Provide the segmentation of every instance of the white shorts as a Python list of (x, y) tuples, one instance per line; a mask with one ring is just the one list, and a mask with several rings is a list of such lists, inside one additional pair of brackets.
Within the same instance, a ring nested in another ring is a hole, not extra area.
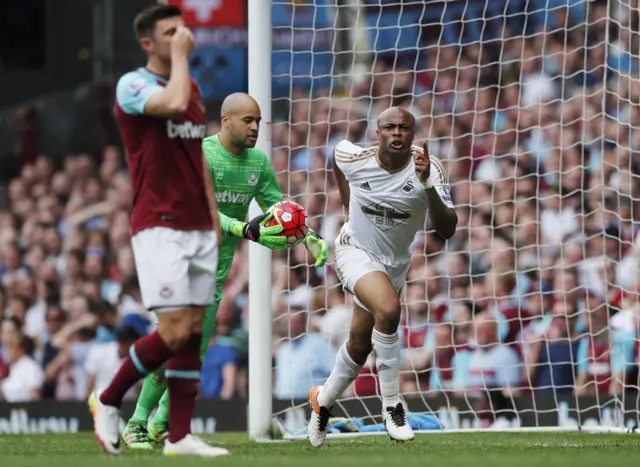
[(402, 290), (405, 284), (407, 275), (410, 265), (409, 263), (398, 266), (388, 266), (383, 264), (372, 254), (356, 246), (348, 244), (343, 244), (336, 240), (334, 252), (336, 273), (343, 286), (343, 288), (352, 294), (356, 303), (367, 311), (367, 309), (358, 298), (355, 294), (355, 285), (363, 276), (371, 272), (378, 271), (384, 272), (389, 278), (393, 286), (398, 293)]
[(215, 231), (210, 230), (194, 231), (181, 231), (163, 227), (155, 227), (138, 232), (132, 239), (132, 245), (143, 304), (148, 310), (177, 309), (189, 306), (209, 306), (214, 300), (218, 259), (218, 245)]

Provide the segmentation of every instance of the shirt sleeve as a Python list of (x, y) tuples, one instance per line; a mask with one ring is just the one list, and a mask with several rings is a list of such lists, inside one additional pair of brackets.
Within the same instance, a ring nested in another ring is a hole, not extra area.
[(578, 346), (577, 355), (577, 364), (578, 374), (587, 373), (588, 369), (588, 337), (581, 338)]
[(121, 77), (116, 88), (116, 100), (120, 108), (126, 113), (132, 115), (140, 115), (144, 114), (145, 106), (150, 97), (163, 90), (164, 88), (156, 83), (146, 78), (137, 72), (130, 72)]
[(612, 337), (611, 360), (612, 372), (626, 372), (634, 363), (635, 333), (633, 332), (628, 332), (614, 331), (612, 333)]
[(260, 179), (259, 193), (256, 196), (256, 200), (264, 212), (274, 204), (283, 200), (283, 195), (279, 185), (273, 168), (269, 160), (265, 157), (265, 162)]
[(458, 390), (468, 389), (469, 385), (468, 381), (469, 371), (469, 367), (471, 352), (467, 351), (463, 351), (461, 352), (456, 352), (452, 360), (452, 368), (453, 372), (452, 379), (453, 389)]
[(239, 220), (226, 215), (219, 211), (218, 210), (218, 214), (220, 219), (221, 229), (224, 234), (229, 235), (233, 235), (233, 226)]
[(445, 206), (452, 208), (454, 207), (453, 201), (450, 192), (450, 187), (449, 178), (445, 168), (441, 161), (437, 157), (429, 156), (432, 170), (432, 181), (434, 188)]
[(230, 346), (223, 346), (224, 350), (222, 354), (222, 365), (223, 367), (229, 364), (234, 364), (237, 362), (236, 353), (234, 348)]
[(370, 156), (372, 158), (377, 150), (377, 146), (367, 148), (363, 148), (353, 144), (346, 140), (341, 140), (336, 146), (333, 153), (334, 162), (343, 174), (347, 181), (351, 181), (358, 169), (364, 165)]

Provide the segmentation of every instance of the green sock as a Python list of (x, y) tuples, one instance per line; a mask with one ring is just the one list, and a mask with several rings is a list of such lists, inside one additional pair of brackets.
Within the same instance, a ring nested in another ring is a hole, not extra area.
[(161, 398), (155, 415), (153, 421), (154, 424), (168, 425), (169, 419), (169, 392), (165, 391)]
[(138, 399), (135, 411), (133, 415), (129, 421), (142, 424), (146, 427), (150, 415), (153, 410), (160, 400), (162, 396), (166, 391), (167, 385), (166, 381), (163, 377), (164, 369), (163, 367), (155, 372), (148, 375), (145, 379), (143, 385), (142, 390)]

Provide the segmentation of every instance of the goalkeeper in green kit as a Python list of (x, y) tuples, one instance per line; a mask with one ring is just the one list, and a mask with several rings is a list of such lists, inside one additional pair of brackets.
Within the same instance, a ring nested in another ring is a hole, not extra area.
[[(278, 235), (282, 232), (282, 226), (264, 227), (265, 223), (271, 218), (271, 214), (263, 214), (245, 223), (250, 203), (254, 197), (264, 211), (274, 204), (283, 200), (283, 196), (270, 163), (263, 151), (254, 148), (257, 140), (261, 115), (257, 102), (247, 94), (237, 93), (226, 97), (221, 109), (222, 127), (221, 133), (203, 140), (204, 156), (210, 168), (216, 194), (223, 235), (219, 251), (219, 262), (217, 272), (215, 302), (207, 309), (202, 331), (201, 358), (205, 354), (214, 331), (216, 312), (222, 297), (222, 289), (231, 268), (237, 241), (242, 237), (257, 242), (271, 249), (286, 250), (286, 237)], [(166, 383), (163, 378), (164, 370), (159, 370), (146, 378), (133, 415), (122, 434), (123, 442), (131, 448), (143, 450), (153, 449), (154, 445), (163, 443), (168, 435), (168, 409), (169, 401)], [(304, 242), (308, 250), (316, 260), (316, 267), (322, 267), (328, 258), (328, 244), (317, 234), (310, 229)], [(158, 409), (153, 420), (149, 421), (149, 416), (157, 404)]]

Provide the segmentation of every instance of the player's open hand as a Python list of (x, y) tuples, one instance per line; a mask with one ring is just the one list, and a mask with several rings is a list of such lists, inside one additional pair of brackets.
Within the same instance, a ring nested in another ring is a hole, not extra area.
[(194, 49), (194, 38), (192, 33), (190, 29), (185, 26), (179, 26), (172, 38), (171, 45), (171, 53), (183, 56), (188, 57), (190, 56)]
[(322, 267), (326, 263), (328, 256), (329, 250), (327, 242), (318, 234), (310, 228), (304, 240), (307, 249), (310, 254), (314, 257), (315, 261), (315, 267), (318, 268)]
[(423, 144), (423, 152), (415, 151), (413, 152), (415, 168), (416, 168), (416, 174), (425, 189), (430, 188), (433, 186), (430, 179), (431, 171), (430, 172), (431, 167), (428, 148), (426, 141)]

